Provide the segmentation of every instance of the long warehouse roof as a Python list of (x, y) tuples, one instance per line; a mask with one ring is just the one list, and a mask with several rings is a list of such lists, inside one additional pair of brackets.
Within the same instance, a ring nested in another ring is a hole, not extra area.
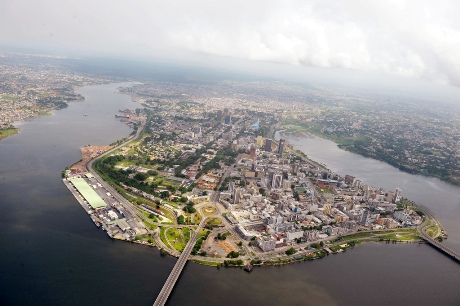
[(75, 178), (70, 180), (80, 193), (88, 202), (93, 209), (101, 208), (102, 207), (106, 207), (107, 205), (104, 201), (92, 188), (83, 178)]

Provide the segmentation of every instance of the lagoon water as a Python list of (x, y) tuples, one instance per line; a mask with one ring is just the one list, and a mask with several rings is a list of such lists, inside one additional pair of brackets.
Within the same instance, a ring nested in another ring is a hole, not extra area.
[[(67, 166), (80, 159), (79, 147), (89, 144), (108, 144), (129, 134), (131, 129), (113, 117), (119, 109), (140, 107), (127, 96), (115, 93), (120, 83), (79, 88), (78, 92), (87, 98), (83, 101), (71, 103), (68, 108), (54, 112), (53, 116), (43, 117), (21, 123), (19, 134), (0, 141), (0, 305), (152, 305), (175, 262), (172, 257), (161, 257), (157, 249), (109, 239), (103, 231), (95, 227), (88, 216), (61, 181), (60, 172)], [(342, 254), (329, 256), (325, 259), (280, 267), (256, 268), (250, 275), (239, 269), (219, 269), (188, 263), (169, 300), (168, 305), (384, 305), (391, 303), (401, 305), (459, 305), (460, 268), (458, 264), (427, 245), (400, 245), (366, 244)], [(344, 154), (327, 141), (293, 140), (291, 142), (338, 173), (351, 174), (372, 185), (388, 189), (403, 188), (404, 195), (429, 207), (445, 225), (449, 235), (448, 243), (459, 250), (460, 232), (458, 226), (460, 215), (459, 189), (434, 179), (404, 174), (390, 166), (371, 160), (365, 165), (361, 157)]]

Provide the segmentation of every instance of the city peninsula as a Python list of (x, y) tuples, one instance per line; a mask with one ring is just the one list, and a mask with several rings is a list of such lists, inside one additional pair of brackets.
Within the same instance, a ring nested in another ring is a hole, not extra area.
[(428, 210), (404, 198), (402, 189), (386, 190), (370, 186), (353, 176), (334, 173), (289, 145), (289, 138), (308, 136), (308, 132), (299, 130), (289, 123), (292, 118), (311, 111), (304, 103), (291, 103), (288, 110), (285, 104), (275, 101), (250, 101), (243, 96), (226, 99), (209, 98), (193, 99), (185, 94), (164, 94), (165, 84), (139, 84), (120, 89), (145, 107), (134, 110), (122, 109), (115, 116), (133, 127), (133, 131), (130, 136), (108, 146), (82, 148), (82, 160), (63, 171), (63, 181), (90, 216), (96, 226), (101, 227), (112, 238), (158, 247), (162, 253), (181, 258), (182, 254), (198, 263), (214, 266), (243, 266), (250, 271), (254, 265), (276, 265), (320, 258), (345, 251), (360, 243), (371, 241), (386, 243), (421, 243), (425, 241), (435, 244), (447, 237), (443, 228)]

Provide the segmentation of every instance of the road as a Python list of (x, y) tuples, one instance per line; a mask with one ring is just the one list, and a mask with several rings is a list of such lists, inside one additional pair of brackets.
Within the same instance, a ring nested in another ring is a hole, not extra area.
[(203, 218), (199, 225), (197, 229), (190, 238), (190, 239), (176, 263), (171, 272), (163, 287), (153, 305), (155, 306), (160, 305), (165, 305), (166, 302), (172, 290), (184, 267), (196, 242), (197, 237), (205, 222), (207, 218)]
[[(143, 121), (139, 127), (136, 134), (127, 141), (96, 157), (88, 162), (86, 166), (87, 169), (106, 190), (111, 193), (116, 200), (134, 217), (136, 216), (144, 221), (149, 222), (148, 218), (146, 217), (140, 212), (126, 199), (118, 193), (118, 191), (99, 176), (99, 175), (93, 168), (93, 163), (98, 160), (111, 153), (128, 144), (137, 139), (143, 130), (145, 125), (145, 121)], [(146, 227), (146, 229), (154, 239), (158, 246), (163, 245), (161, 241), (158, 236), (155, 232)]]

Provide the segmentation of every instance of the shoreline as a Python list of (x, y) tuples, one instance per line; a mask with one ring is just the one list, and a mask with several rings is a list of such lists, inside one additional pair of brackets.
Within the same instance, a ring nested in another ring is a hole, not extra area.
[(413, 175), (419, 175), (428, 178), (433, 178), (438, 179), (441, 181), (449, 184), (456, 187), (460, 187), (460, 182), (456, 183), (455, 181), (450, 180), (447, 178), (424, 174), (424, 173), (413, 171), (408, 171), (403, 167), (396, 164), (389, 163), (388, 161), (382, 159), (378, 159), (372, 156), (370, 156), (348, 149), (348, 146), (344, 146), (344, 145), (337, 142), (332, 138), (328, 137), (323, 134), (318, 134), (308, 131), (296, 131), (295, 134), (289, 132), (287, 133), (283, 130), (278, 130), (279, 134), (289, 138), (293, 138), (298, 140), (305, 139), (313, 139), (317, 137), (324, 140), (332, 141), (341, 150), (355, 154), (365, 158), (369, 158), (386, 164), (391, 166), (405, 173)]
[[(396, 229), (358, 231), (342, 237), (331, 237), (324, 240), (331, 241), (318, 249), (312, 248), (309, 246), (318, 242), (318, 241), (306, 243), (302, 247), (302, 251), (279, 259), (277, 255), (269, 257), (258, 263), (251, 262), (250, 264), (254, 266), (275, 266), (314, 260), (323, 258), (329, 255), (333, 255), (344, 252), (355, 247), (356, 245), (363, 244), (367, 242), (374, 242), (384, 244), (399, 244), (416, 243), (420, 244), (425, 243), (418, 234), (416, 239), (403, 240), (378, 238), (378, 236), (386, 233), (400, 235), (397, 233), (410, 232), (419, 229), (415, 227), (408, 227), (410, 228)], [(224, 258), (203, 257), (194, 255), (190, 260), (202, 265), (216, 267), (242, 267), (248, 263), (226, 265), (225, 261), (235, 262), (235, 260)], [(175, 249), (171, 250), (167, 247), (160, 245), (155, 238), (153, 243), (149, 243), (145, 241), (120, 239), (107, 231), (109, 238), (145, 245), (151, 247), (157, 247), (163, 253), (178, 258), (181, 253)], [(72, 193), (82, 207), (86, 210), (82, 197), (80, 200), (77, 192), (74, 192), (69, 184), (65, 184), (65, 178), (64, 183)], [(347, 236), (362, 235), (370, 235), (366, 238), (346, 239)], [(113, 150), (111, 150), (95, 158), (96, 159), (102, 158)], [(91, 218), (97, 227), (100, 227), (97, 221)], [(331, 248), (335, 249), (340, 246), (337, 251), (332, 251)], [(276, 253), (280, 252), (285, 253), (279, 249)]]

